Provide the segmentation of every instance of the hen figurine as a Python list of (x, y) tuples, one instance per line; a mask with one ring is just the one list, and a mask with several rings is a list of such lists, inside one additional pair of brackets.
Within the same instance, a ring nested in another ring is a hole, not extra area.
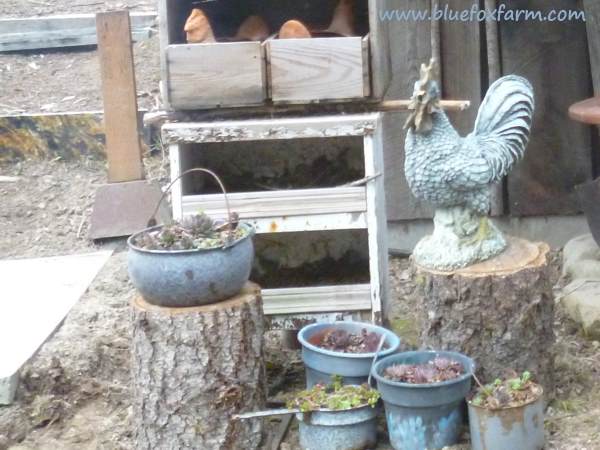
[(405, 125), (408, 129), (405, 145), (405, 173), (409, 186), (416, 197), (429, 202), (435, 207), (434, 232), (420, 241), (415, 248), (413, 256), (419, 265), (438, 270), (453, 270), (486, 260), (501, 253), (507, 246), (506, 240), (488, 217), (490, 202), (490, 186), (502, 180), (524, 154), (529, 138), (534, 109), (533, 88), (526, 79), (513, 75), (502, 77), (491, 85), (480, 107), (473, 132), (464, 138), (458, 134), (439, 105), (440, 91), (435, 80), (436, 63), (433, 59), (428, 66), (422, 64), (420, 80), (416, 82), (409, 109), (411, 113)]

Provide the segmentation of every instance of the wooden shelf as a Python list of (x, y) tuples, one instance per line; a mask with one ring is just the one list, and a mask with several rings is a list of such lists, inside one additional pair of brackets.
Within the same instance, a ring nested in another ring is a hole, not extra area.
[(371, 291), (370, 284), (358, 284), (354, 285), (344, 285), (296, 288), (266, 289), (262, 291), (264, 311), (266, 315), (276, 315), (352, 311), (368, 311), (372, 308), (371, 299)]
[[(257, 233), (352, 229), (363, 229), (367, 227), (366, 216), (367, 207), (365, 187), (341, 187), (334, 188), (236, 193), (228, 195), (231, 209), (239, 214), (241, 220), (250, 222), (255, 226)], [(227, 216), (222, 194), (212, 195), (203, 195), (183, 196), (181, 216), (192, 215), (201, 210), (216, 218), (222, 218)]]

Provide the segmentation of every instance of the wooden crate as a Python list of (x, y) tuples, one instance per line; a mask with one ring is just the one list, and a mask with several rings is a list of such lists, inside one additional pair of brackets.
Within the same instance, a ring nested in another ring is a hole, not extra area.
[[(185, 155), (190, 150), (186, 147), (195, 144), (203, 144), (190, 151), (198, 152), (212, 143), (321, 138), (325, 139), (350, 136), (362, 138), (365, 177), (373, 177), (365, 185), (253, 192), (233, 192), (228, 195), (231, 208), (240, 214), (241, 219), (254, 225), (258, 233), (279, 233), (352, 230), (361, 229), (367, 230), (370, 283), (263, 289), (265, 313), (270, 316), (271, 328), (295, 329), (310, 321), (365, 317), (377, 323), (381, 322), (383, 308), (388, 298), (387, 242), (383, 170), (381, 116), (377, 114), (352, 115), (199, 123), (173, 123), (164, 125), (162, 131), (163, 142), (169, 146), (172, 180), (191, 167)], [(223, 194), (193, 195), (186, 193), (181, 179), (172, 186), (173, 217), (177, 219), (194, 214), (200, 209), (215, 217), (226, 216)]]
[[(361, 10), (357, 32), (361, 36), (345, 38), (324, 38), (289, 40), (268, 40), (264, 42), (221, 42), (210, 44), (186, 44), (183, 31), (185, 20), (192, 7), (200, 7), (207, 11), (218, 36), (231, 36), (244, 18), (251, 14), (262, 14), (274, 33), (287, 19), (296, 18), (325, 27), (337, 0), (312, 0), (308, 2), (285, 0), (226, 0), (199, 4), (189, 0), (158, 0), (161, 49), (161, 88), (166, 109), (195, 110), (226, 107), (259, 106), (269, 104), (269, 91), (275, 103), (310, 103), (324, 101), (344, 101), (383, 97), (392, 79), (389, 54), (388, 23), (379, 19), (378, 10), (385, 9), (392, 0), (369, 0), (368, 5), (361, 0), (356, 1)], [(267, 57), (272, 59), (267, 69)]]
[(161, 88), (165, 104), (172, 109), (188, 110), (227, 107), (260, 105), (264, 103), (266, 98), (266, 83), (264, 53), (260, 42), (223, 42), (207, 44), (185, 44), (183, 29), (187, 15), (194, 6), (192, 1), (170, 0), (158, 0), (161, 52)]
[(266, 85), (263, 52), (260, 42), (234, 42), (230, 43), (167, 45), (168, 95), (171, 106), (176, 109), (188, 110), (227, 106), (246, 106), (262, 104), (266, 97)]
[(317, 101), (343, 101), (367, 98), (370, 94), (369, 57), (369, 36), (363, 38), (359, 37), (322, 38), (282, 40), (270, 40), (266, 41), (267, 68), (270, 96), (274, 103), (307, 103)]

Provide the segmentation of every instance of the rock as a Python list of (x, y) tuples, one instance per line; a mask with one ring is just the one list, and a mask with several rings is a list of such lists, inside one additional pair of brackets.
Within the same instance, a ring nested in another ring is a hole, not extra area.
[(562, 302), (568, 315), (575, 321), (581, 325), (586, 336), (596, 340), (600, 339), (600, 281), (589, 281), (575, 280), (564, 288), (565, 295), (562, 300)]
[(600, 280), (600, 248), (594, 240), (591, 234), (585, 234), (569, 241), (565, 246), (563, 252), (563, 275), (569, 275), (573, 280), (580, 279)]

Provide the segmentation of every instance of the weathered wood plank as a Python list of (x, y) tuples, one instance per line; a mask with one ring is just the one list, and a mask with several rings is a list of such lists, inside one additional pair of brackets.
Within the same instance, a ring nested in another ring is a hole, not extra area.
[[(339, 188), (332, 188), (253, 192), (228, 194), (229, 206), (238, 213), (241, 219), (297, 216), (302, 215), (363, 212), (367, 211), (365, 187), (341, 187)], [(210, 214), (219, 215), (226, 215), (223, 196), (218, 194), (210, 195), (188, 195), (183, 197), (184, 209), (184, 214), (201, 209)]]
[(241, 120), (221, 122), (180, 123), (167, 123), (162, 128), (163, 143), (201, 143), (239, 141), (248, 141), (282, 139), (323, 138), (350, 136), (362, 136), (370, 134), (375, 130), (378, 114), (355, 114), (357, 115), (333, 116), (315, 116), (298, 118), (247, 120)]
[(167, 55), (169, 98), (171, 106), (178, 109), (200, 109), (221, 106), (241, 106), (262, 104), (266, 97), (266, 82), (263, 49), (259, 42), (234, 42), (230, 43), (194, 44), (171, 45), (167, 49)]
[(368, 56), (363, 53), (362, 37), (341, 37), (339, 38), (327, 38), (272, 40), (267, 42), (266, 49), (269, 54), (270, 82), (270, 93), (274, 102), (308, 102), (322, 100), (335, 100), (361, 98), (368, 96), (369, 91), (364, 82), (364, 68), (368, 63)]
[[(591, 178), (591, 129), (568, 119), (567, 114), (569, 106), (577, 101), (591, 96), (591, 81), (587, 48), (585, 24), (581, 22), (540, 22), (530, 23), (503, 21), (500, 25), (502, 64), (504, 74), (516, 73), (529, 79), (533, 85), (536, 97), (536, 109), (531, 139), (524, 159), (508, 177), (509, 207), (512, 215), (573, 214), (580, 211), (573, 187)], [(507, 10), (520, 9), (540, 10), (544, 14), (551, 10), (570, 9), (576, 8), (576, 3), (570, 0), (548, 0), (541, 3), (535, 0), (501, 0)]]
[(104, 13), (98, 13), (97, 20), (98, 47), (101, 71), (108, 166), (108, 182), (121, 182), (139, 180), (144, 179), (144, 173), (137, 116), (137, 95), (130, 28), (130, 20), (128, 11), (116, 11)]
[[(440, 25), (441, 39), (441, 58), (442, 90), (444, 98), (463, 98), (471, 101), (471, 109), (458, 113), (448, 113), (450, 120), (460, 134), (464, 136), (472, 131), (481, 101), (482, 79), (481, 43), (483, 38), (480, 32), (480, 24), (476, 21), (442, 21)], [(461, 11), (470, 9), (473, 4), (473, 0), (440, 0), (440, 8), (446, 7)]]
[[(588, 50), (589, 52), (594, 95), (600, 96), (600, 3), (596, 0), (583, 0), (586, 17), (586, 24), (588, 40)], [(592, 155), (595, 176), (600, 176), (600, 151), (596, 148)], [(597, 147), (599, 142), (598, 133), (596, 133), (595, 147)], [(596, 131), (600, 130), (597, 126)]]
[[(387, 235), (386, 203), (383, 177), (378, 177), (366, 185), (368, 238), (369, 252), (369, 264), (371, 284), (372, 323), (382, 324), (388, 310), (389, 302), (388, 242)], [(364, 146), (365, 176), (371, 176), (384, 172), (383, 146), (384, 144), (381, 118), (373, 135), (364, 137)]]
[(596, 0), (583, 0), (584, 9), (586, 17), (586, 25), (588, 40), (588, 49), (592, 71), (591, 72), (594, 88), (595, 95), (600, 95), (600, 3)]
[(371, 293), (369, 284), (358, 284), (356, 285), (348, 285), (326, 286), (298, 288), (266, 289), (262, 291), (264, 314), (269, 315), (313, 313), (371, 310)]
[[(383, 120), (383, 141), (385, 176), (386, 206), (388, 220), (406, 220), (432, 217), (432, 211), (428, 206), (415, 198), (409, 188), (404, 175), (404, 148), (405, 132), (402, 127), (406, 119), (406, 113), (385, 113)], [(431, 23), (427, 21), (413, 21), (409, 22), (391, 21), (388, 28), (390, 47), (390, 56), (393, 76), (385, 99), (390, 100), (411, 98), (413, 91), (414, 83), (419, 77), (420, 64), (429, 60), (431, 56)], [(401, 10), (429, 10), (429, 0), (394, 0), (388, 2), (388, 7)]]
[[(1, 298), (13, 300), (0, 303), (0, 312), (0, 384), (15, 384), (14, 375), (20, 368), (52, 334), (69, 311), (81, 297), (102, 267), (110, 258), (112, 250), (92, 253), (59, 257), (13, 260), (0, 260), (0, 271), (2, 278), (0, 285)], [(5, 393), (4, 401), (10, 404), (10, 390), (2, 392), (0, 385), (0, 394)], [(32, 274), (35, 274), (35, 282), (32, 282)]]
[[(95, 20), (95, 14), (75, 14), (66, 15), (25, 18), (0, 19), (0, 52), (68, 47), (96, 45), (97, 43)], [(132, 38), (136, 41), (150, 37), (152, 28), (155, 24), (157, 15), (154, 11), (149, 13), (131, 13)]]
[(392, 78), (392, 62), (390, 56), (391, 47), (389, 30), (391, 23), (380, 19), (381, 12), (394, 6), (392, 0), (369, 0), (369, 22), (370, 30), (369, 34), (370, 42), (370, 55), (372, 75), (372, 96), (377, 99), (383, 99), (390, 86)]

